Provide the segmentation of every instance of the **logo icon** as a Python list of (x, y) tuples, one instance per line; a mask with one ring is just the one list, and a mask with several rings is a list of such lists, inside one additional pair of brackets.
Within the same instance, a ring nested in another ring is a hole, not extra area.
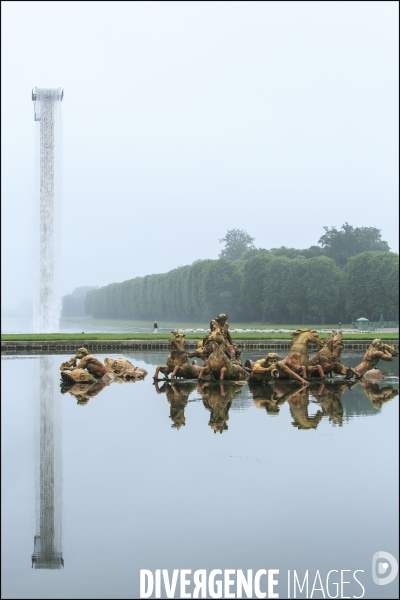
[[(380, 585), (386, 585), (392, 582), (396, 577), (398, 573), (398, 563), (394, 556), (387, 552), (383, 551), (379, 551), (374, 554), (372, 560), (372, 577), (375, 584)], [(388, 571), (390, 565), (391, 569), (388, 575), (384, 577), (380, 577)]]

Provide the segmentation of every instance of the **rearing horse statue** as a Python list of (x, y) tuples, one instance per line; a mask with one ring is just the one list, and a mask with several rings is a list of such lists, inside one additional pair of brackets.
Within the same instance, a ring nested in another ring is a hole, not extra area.
[[(303, 380), (307, 380), (307, 368), (309, 360), (308, 345), (311, 343), (315, 344), (319, 350), (324, 344), (323, 340), (319, 338), (317, 331), (308, 329), (299, 329), (292, 333), (293, 339), (288, 354), (283, 361), (278, 362), (276, 366), (279, 370), (283, 371), (282, 376), (283, 376), (285, 366), (297, 373), (301, 372)], [(324, 372), (321, 366), (318, 364), (314, 366), (318, 371), (321, 377), (325, 376)]]
[(332, 372), (350, 377), (352, 374), (359, 378), (359, 374), (351, 367), (347, 368), (341, 363), (341, 353), (344, 346), (342, 332), (340, 332), (330, 334), (328, 339), (324, 341), (324, 345), (308, 362), (307, 370), (311, 375), (313, 371), (318, 370), (318, 365), (320, 365), (325, 375), (331, 374)]
[(153, 379), (158, 380), (159, 371), (164, 374), (164, 378), (168, 380), (169, 373), (171, 373), (171, 380), (174, 380), (176, 376), (188, 379), (197, 379), (200, 368), (197, 364), (191, 364), (188, 359), (188, 356), (184, 348), (185, 340), (185, 336), (179, 329), (172, 332), (174, 337), (171, 339), (170, 346), (171, 351), (167, 359), (166, 365), (162, 366), (157, 366)]
[(220, 330), (215, 330), (209, 336), (212, 352), (205, 361), (205, 365), (200, 368), (198, 377), (199, 381), (203, 378), (203, 374), (211, 375), (211, 377), (223, 381), (224, 379), (234, 381), (240, 381), (247, 380), (249, 376), (248, 372), (238, 363), (234, 363), (226, 356), (226, 346), (224, 337)]

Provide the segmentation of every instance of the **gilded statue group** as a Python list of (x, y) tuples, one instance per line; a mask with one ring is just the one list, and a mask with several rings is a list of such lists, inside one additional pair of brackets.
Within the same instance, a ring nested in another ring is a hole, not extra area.
[[(195, 352), (187, 353), (185, 349), (185, 336), (178, 330), (172, 332), (171, 351), (164, 366), (158, 366), (154, 375), (154, 380), (159, 380), (160, 372), (167, 379), (173, 380), (177, 377), (188, 379), (244, 382), (263, 383), (278, 379), (290, 379), (298, 382), (303, 386), (308, 386), (310, 381), (324, 378), (332, 374), (339, 375), (346, 379), (358, 379), (366, 375), (372, 378), (382, 378), (382, 373), (376, 366), (380, 360), (391, 361), (399, 353), (391, 346), (376, 338), (365, 354), (360, 364), (354, 368), (345, 366), (341, 361), (341, 356), (344, 345), (341, 331), (331, 333), (327, 339), (321, 339), (316, 330), (299, 329), (291, 334), (293, 338), (288, 354), (282, 361), (277, 353), (268, 353), (264, 358), (255, 362), (248, 360), (243, 366), (241, 356), (241, 351), (232, 339), (229, 331), (228, 316), (223, 313), (210, 322), (210, 331), (199, 344)], [(317, 352), (313, 357), (309, 356), (309, 344), (316, 344)], [(204, 364), (199, 367), (197, 360), (189, 361), (190, 357), (203, 359)]]
[[(293, 339), (287, 356), (281, 360), (277, 353), (271, 352), (261, 359), (254, 362), (248, 359), (243, 366), (241, 351), (230, 335), (227, 314), (220, 314), (210, 322), (210, 331), (192, 352), (185, 352), (185, 335), (178, 330), (173, 331), (169, 354), (165, 365), (157, 366), (153, 379), (157, 393), (166, 393), (171, 402), (171, 416), (177, 429), (184, 423), (184, 409), (191, 391), (189, 380), (197, 380), (191, 385), (197, 388), (207, 409), (211, 411), (210, 425), (214, 430), (222, 432), (225, 427), (230, 404), (234, 395), (240, 392), (241, 385), (247, 382), (256, 404), (265, 407), (270, 414), (279, 412), (279, 405), (290, 398), (291, 413), (300, 428), (310, 428), (330, 409), (333, 421), (340, 417), (337, 400), (332, 400), (332, 386), (325, 385), (334, 373), (336, 386), (341, 382), (346, 388), (360, 381), (369, 398), (381, 394), (374, 387), (383, 376), (377, 365), (379, 360), (390, 361), (399, 354), (394, 348), (376, 338), (367, 350), (360, 364), (355, 367), (347, 367), (342, 363), (341, 356), (344, 344), (341, 331), (333, 332), (325, 339), (320, 338), (316, 330), (300, 329), (292, 333)], [(69, 392), (77, 398), (79, 404), (85, 404), (112, 382), (123, 383), (143, 380), (148, 373), (145, 369), (134, 366), (129, 360), (122, 358), (105, 358), (103, 363), (84, 348), (79, 348), (75, 356), (60, 366), (62, 382), (62, 393)], [(308, 394), (307, 387), (313, 383), (313, 396), (330, 406), (310, 420), (307, 416)], [(177, 377), (187, 383), (184, 392), (176, 386)], [(313, 343), (318, 351), (310, 358), (309, 347)], [(290, 382), (301, 384), (294, 389)], [(236, 382), (235, 386), (225, 386), (230, 382)], [(165, 381), (160, 389), (158, 381)], [(201, 359), (204, 363), (200, 366), (197, 359)]]
[(134, 366), (129, 360), (121, 358), (116, 359), (104, 358), (104, 364), (94, 356), (89, 353), (87, 348), (78, 348), (76, 355), (66, 362), (62, 363), (60, 367), (62, 383), (61, 388), (62, 393), (68, 392), (78, 398), (78, 404), (86, 404), (90, 398), (94, 397), (106, 386), (113, 382), (119, 383), (132, 382), (143, 380), (147, 374), (146, 370), (142, 368)]

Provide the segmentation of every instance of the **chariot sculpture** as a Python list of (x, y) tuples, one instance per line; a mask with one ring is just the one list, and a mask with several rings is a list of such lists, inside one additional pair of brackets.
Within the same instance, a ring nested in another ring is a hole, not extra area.
[[(170, 351), (165, 364), (157, 366), (153, 379), (157, 382), (161, 373), (165, 381), (173, 381), (177, 378), (188, 380), (228, 382), (244, 383), (248, 381), (252, 387), (276, 381), (289, 380), (300, 383), (302, 387), (307, 387), (312, 381), (322, 381), (328, 376), (340, 376), (344, 381), (366, 379), (373, 381), (381, 379), (383, 375), (377, 365), (380, 360), (391, 361), (399, 352), (392, 346), (384, 343), (379, 339), (375, 339), (366, 352), (360, 364), (354, 368), (345, 366), (342, 362), (341, 356), (344, 345), (342, 331), (332, 332), (327, 339), (321, 339), (315, 329), (298, 329), (291, 334), (293, 338), (287, 356), (281, 359), (277, 353), (271, 352), (261, 359), (254, 362), (249, 359), (243, 367), (241, 356), (241, 351), (230, 335), (227, 314), (220, 314), (210, 322), (210, 331), (198, 345), (194, 352), (185, 352), (185, 335), (179, 330), (173, 331), (170, 343)], [(121, 382), (142, 380), (147, 374), (147, 370), (134, 366), (129, 360), (122, 358), (106, 358), (103, 363), (93, 356), (84, 348), (79, 348), (75, 356), (60, 366), (62, 380), (64, 386), (101, 384), (107, 385), (113, 381)], [(309, 349), (311, 344), (316, 346), (317, 352), (310, 358)], [(205, 363), (201, 366), (194, 359), (190, 363), (191, 358), (200, 359)]]

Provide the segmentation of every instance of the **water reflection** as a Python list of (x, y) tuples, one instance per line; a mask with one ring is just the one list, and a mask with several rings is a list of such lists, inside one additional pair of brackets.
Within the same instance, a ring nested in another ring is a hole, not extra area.
[(32, 555), (32, 567), (39, 569), (59, 569), (64, 566), (61, 544), (61, 499), (62, 495), (61, 482), (61, 420), (60, 403), (55, 401), (55, 390), (54, 381), (55, 365), (53, 356), (41, 356), (39, 372), (40, 382), (40, 434), (39, 467), (36, 480), (37, 503), (36, 510), (36, 529), (37, 533), (34, 538), (34, 551)]
[[(110, 381), (97, 381), (94, 383), (74, 383), (71, 381), (62, 380), (60, 384), (60, 390), (63, 395), (68, 393), (76, 398), (78, 406), (84, 406), (88, 404), (89, 400), (96, 396), (106, 387), (110, 385)], [(117, 384), (134, 383), (138, 381), (142, 381), (142, 379), (124, 379), (121, 377), (117, 377), (112, 381)]]
[(378, 383), (375, 383), (367, 380), (363, 380), (359, 383), (363, 388), (366, 395), (376, 409), (381, 409), (383, 404), (391, 400), (397, 396), (399, 392), (390, 385), (384, 385), (380, 387)]
[[(281, 504), (288, 489), (279, 474), (290, 470), (291, 477), (297, 478), (295, 461), (284, 451), (296, 436), (297, 451), (321, 465), (322, 486), (330, 486), (324, 465), (329, 456), (338, 455), (336, 476), (355, 483), (350, 489), (353, 505), (346, 526), (351, 527), (352, 520), (360, 523), (358, 494), (371, 469), (369, 461), (360, 461), (354, 481), (352, 471), (347, 478), (345, 460), (361, 444), (364, 448), (375, 433), (379, 442), (390, 450), (395, 430), (392, 415), (397, 414), (397, 398), (391, 407), (389, 402), (398, 396), (398, 372), (389, 373), (381, 382), (363, 380), (351, 383), (335, 379), (312, 383), (307, 389), (287, 381), (276, 381), (267, 385), (203, 382), (141, 381), (140, 386), (113, 385), (103, 398), (108, 402), (93, 402), (89, 409), (76, 411), (75, 406), (84, 406), (106, 388), (105, 383), (78, 384), (60, 389), (58, 384), (60, 356), (35, 357), (31, 370), (39, 375), (33, 386), (40, 385), (37, 445), (40, 450), (40, 463), (37, 470), (37, 519), (31, 567), (44, 570), (40, 574), (28, 568), (35, 586), (55, 584), (50, 571), (64, 566), (61, 533), (61, 407), (66, 435), (63, 467), (68, 489), (64, 489), (68, 529), (74, 552), (63, 572), (63, 582), (69, 577), (69, 597), (80, 597), (77, 591), (82, 575), (80, 565), (92, 559), (92, 588), (100, 587), (98, 581), (109, 566), (103, 562), (103, 541), (125, 551), (116, 557), (112, 573), (124, 559), (135, 538), (140, 540), (139, 550), (156, 547), (159, 539), (149, 537), (154, 521), (169, 534), (177, 524), (168, 520), (173, 511), (155, 512), (152, 498), (156, 498), (160, 483), (147, 489), (148, 473), (156, 473), (162, 486), (182, 496), (188, 493), (188, 486), (175, 478), (170, 482), (169, 453), (158, 453), (157, 447), (175, 448), (180, 472), (191, 467), (193, 456), (203, 464), (214, 465), (216, 456), (224, 467), (220, 470), (206, 469), (196, 474), (196, 487), (210, 485), (222, 490), (228, 489), (232, 471), (241, 477), (242, 461), (246, 458), (245, 485), (239, 486), (244, 492), (244, 514), (251, 514), (253, 494), (248, 493), (248, 477), (260, 481), (261, 470), (268, 467), (270, 448), (276, 448), (273, 459), (280, 466), (271, 471), (275, 490), (282, 491)], [(22, 554), (14, 531), (27, 527), (21, 520), (20, 506), (13, 495), (8, 506), (10, 517), (8, 538)], [(204, 524), (195, 531), (191, 515), (183, 526), (207, 548), (201, 531), (209, 532)], [(118, 505), (126, 508), (126, 514), (122, 511), (121, 527), (115, 527), (115, 505), (119, 498), (130, 498)], [(19, 361), (6, 358), (9, 380), (18, 376)], [(132, 467), (132, 478), (121, 477), (115, 471), (115, 456), (122, 460), (121, 473)], [(20, 494), (28, 508), (34, 503), (27, 492), (34, 488), (29, 480)], [(76, 495), (80, 491), (89, 509), (83, 514), (76, 506)], [(352, 418), (373, 416), (382, 412), (381, 419), (359, 419), (359, 427), (348, 429)], [(110, 435), (99, 456), (99, 444), (103, 429), (98, 426), (102, 424)], [(323, 438), (313, 434), (331, 432), (333, 427), (342, 426), (341, 434)], [(136, 511), (146, 517), (132, 524), (131, 507), (136, 502)], [(8, 574), (13, 586), (18, 585), (20, 577), (15, 577), (14, 565)], [(15, 407), (14, 388), (10, 387), (7, 406)], [(281, 520), (275, 534), (278, 541), (287, 521)], [(90, 551), (88, 540), (98, 535), (92, 547), (100, 548), (98, 554)], [(98, 501), (101, 511), (93, 512), (93, 523), (87, 516)], [(32, 379), (21, 378), (26, 390), (32, 386)], [(23, 554), (30, 557), (32, 540), (28, 538), (28, 546)], [(193, 555), (193, 560), (203, 564), (204, 555)], [(212, 432), (230, 434), (227, 439), (214, 436)], [(104, 522), (111, 523), (105, 534), (100, 533)], [(125, 540), (121, 545), (126, 523), (130, 523)], [(26, 467), (26, 455), (21, 460), (21, 473)], [(10, 472), (14, 472), (16, 459), (12, 456)], [(361, 533), (355, 529), (351, 529), (354, 540)], [(100, 485), (92, 493), (92, 480)], [(238, 515), (228, 513), (233, 524)], [(152, 427), (143, 428), (143, 422), (152, 422)], [(265, 445), (266, 425), (270, 443)], [(392, 499), (393, 488), (384, 489)], [(257, 553), (264, 542), (260, 535)], [(46, 597), (55, 597), (53, 587)], [(88, 473), (94, 475), (86, 487)], [(103, 485), (108, 477), (114, 485)], [(87, 460), (80, 460), (86, 448)], [(154, 452), (145, 451), (147, 447), (156, 448)], [(372, 480), (370, 492), (377, 488)], [(7, 446), (9, 457), (14, 449)], [(257, 530), (256, 521), (249, 523)], [(385, 526), (392, 531), (392, 522)], [(252, 550), (246, 547), (246, 557)], [(49, 579), (42, 579), (47, 571)], [(304, 540), (309, 533), (304, 529)], [(195, 497), (189, 497), (194, 506)]]
[[(229, 412), (232, 406), (234, 411), (247, 409), (251, 398), (256, 407), (265, 411), (270, 416), (277, 416), (281, 414), (282, 406), (287, 403), (293, 426), (300, 430), (315, 430), (324, 419), (333, 425), (341, 426), (354, 416), (376, 414), (384, 404), (398, 396), (398, 389), (390, 383), (398, 383), (398, 376), (394, 377), (386, 373), (380, 381), (374, 379), (348, 380), (337, 378), (328, 378), (312, 382), (306, 387), (302, 387), (294, 381), (279, 379), (263, 384), (251, 381), (241, 382), (198, 381), (177, 379), (153, 382), (153, 386), (157, 395), (165, 394), (170, 405), (170, 413), (171, 427), (178, 430), (186, 425), (185, 410), (189, 401), (202, 400), (205, 408), (210, 414), (208, 425), (216, 433), (222, 433), (228, 430)], [(61, 381), (61, 393), (73, 395), (79, 406), (84, 406), (110, 383), (101, 381), (94, 383), (79, 382), (75, 384)], [(157, 364), (158, 354), (152, 353), (147, 356), (147, 363)], [(128, 382), (119, 377), (114, 381), (120, 384)], [(197, 397), (189, 398), (196, 389)], [(138, 356), (128, 356), (134, 360), (138, 361)], [(134, 383), (137, 379), (132, 379), (128, 383)], [(358, 361), (355, 355), (352, 360)]]
[[(341, 400), (345, 393), (355, 388), (355, 392), (360, 391), (363, 397), (370, 400), (372, 404), (372, 410), (368, 410), (363, 404), (360, 405), (358, 392), (346, 401), (347, 406), (354, 398), (353, 414), (374, 414), (381, 409), (382, 405), (398, 396), (398, 389), (389, 384), (364, 381), (349, 382), (343, 380), (316, 382), (307, 387), (303, 387), (285, 380), (276, 380), (271, 384), (261, 385), (250, 382), (246, 384), (231, 382), (182, 382), (176, 381), (155, 382), (154, 387), (157, 394), (166, 394), (170, 407), (170, 418), (173, 422), (172, 427), (179, 429), (186, 424), (185, 411), (188, 402), (202, 399), (204, 407), (211, 413), (208, 424), (215, 433), (222, 433), (228, 430), (229, 412), (233, 404), (242, 406), (244, 397), (249, 390), (255, 406), (265, 411), (270, 416), (278, 416), (283, 405), (287, 403), (293, 426), (300, 430), (315, 430), (324, 418), (333, 425), (342, 426), (345, 421), (345, 410)], [(189, 399), (190, 395), (196, 388), (199, 398)]]
[(316, 401), (321, 405), (323, 411), (323, 415), (328, 417), (328, 421), (341, 426), (343, 423), (343, 415), (344, 411), (341, 399), (342, 396), (347, 389), (351, 389), (356, 384), (347, 382), (342, 382), (338, 381), (331, 383), (323, 383), (320, 385), (312, 388), (311, 392)]
[(309, 415), (310, 396), (310, 391), (308, 387), (306, 388), (302, 387), (288, 396), (287, 399), (289, 405), (290, 413), (293, 419), (292, 425), (300, 430), (308, 430), (317, 428), (324, 415), (323, 411), (319, 410), (312, 416)]
[(214, 432), (221, 434), (228, 429), (227, 422), (229, 418), (229, 410), (232, 404), (232, 400), (241, 393), (242, 385), (232, 382), (205, 382), (197, 385), (197, 390), (203, 400), (203, 405), (210, 413), (209, 425)]
[[(295, 386), (288, 381), (281, 381), (277, 381), (272, 385), (249, 385), (255, 405), (259, 408), (265, 408), (268, 414), (274, 416), (278, 415), (280, 411), (280, 407), (286, 402), (288, 403), (290, 412), (293, 419), (292, 425), (299, 429), (307, 430), (316, 428), (325, 414), (325, 410), (318, 410), (314, 415), (309, 415), (310, 396), (312, 398), (312, 387)], [(319, 394), (322, 395), (322, 391), (323, 385), (319, 385)]]
[(166, 394), (170, 407), (170, 418), (173, 422), (171, 427), (179, 429), (186, 424), (185, 413), (185, 408), (187, 405), (190, 394), (196, 387), (197, 383), (189, 382), (185, 384), (177, 384), (174, 382), (166, 382), (159, 386), (159, 382), (155, 380), (154, 384), (157, 394)]
[(101, 382), (97, 382), (93, 384), (78, 383), (72, 386), (63, 384), (60, 386), (62, 395), (68, 393), (75, 397), (78, 405), (83, 406), (87, 405), (90, 399), (98, 395), (107, 385), (107, 383)]
[(278, 415), (280, 411), (280, 407), (292, 393), (298, 391), (298, 387), (294, 388), (287, 385), (287, 389), (283, 389), (280, 385), (275, 386), (267, 385), (261, 385), (250, 382), (248, 384), (251, 395), (252, 393), (254, 403), (257, 408), (265, 409), (270, 416)]

